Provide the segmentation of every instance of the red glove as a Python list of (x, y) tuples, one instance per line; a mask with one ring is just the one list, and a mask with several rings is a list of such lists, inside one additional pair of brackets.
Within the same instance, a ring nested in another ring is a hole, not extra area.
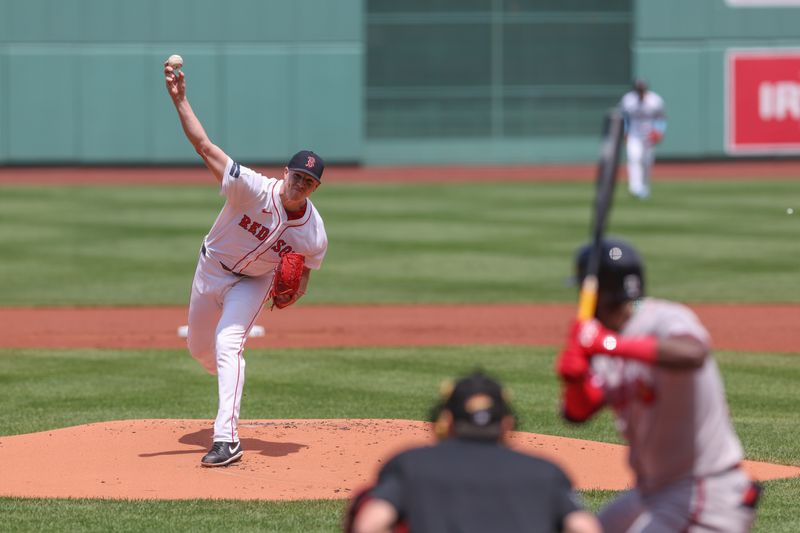
[(273, 283), (269, 297), (273, 298), (273, 306), (282, 309), (292, 304), (303, 294), (300, 290), (301, 283), (304, 270), (305, 260), (303, 255), (291, 252), (282, 256), (280, 261), (276, 268)]
[(637, 360), (650, 364), (655, 364), (657, 355), (658, 340), (651, 336), (636, 337), (622, 336), (606, 328), (596, 319), (581, 321), (576, 321), (573, 326), (569, 342), (573, 342), (585, 351), (588, 356), (601, 353), (613, 356)]
[(663, 137), (663, 133), (657, 130), (651, 130), (649, 134), (649, 139), (650, 143), (654, 145), (660, 143)]

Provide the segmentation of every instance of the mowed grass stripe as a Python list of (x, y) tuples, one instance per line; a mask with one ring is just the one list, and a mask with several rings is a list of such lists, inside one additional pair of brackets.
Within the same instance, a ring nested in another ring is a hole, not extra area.
[[(520, 430), (608, 442), (621, 442), (607, 413), (587, 425), (570, 425), (562, 421), (558, 413), (559, 385), (552, 372), (553, 349), (512, 346), (248, 350), (247, 382), (242, 405), (242, 419), (327, 418), (391, 418), (427, 420), (442, 379), (482, 368), (500, 378), (512, 390)], [(216, 381), (183, 351), (101, 350), (4, 350), (0, 350), (0, 401), (5, 407), (0, 414), (0, 430), (4, 436), (108, 420), (152, 418), (213, 418), (216, 411)], [(791, 437), (800, 423), (797, 386), (800, 376), (796, 355), (721, 353), (717, 357), (725, 380), (733, 419), (750, 459), (800, 466), (800, 441)]]
[[(314, 274), (306, 303), (363, 303), (573, 301), (575, 291), (564, 282), (572, 270), (572, 253), (588, 236), (593, 184), (588, 183), (528, 183), (369, 185), (324, 185), (313, 197), (326, 222), (331, 247), (322, 270)], [(213, 185), (185, 187), (3, 187), (0, 196), (0, 242), (5, 256), (0, 266), (0, 305), (185, 305), (200, 243), (217, 215), (223, 200)], [(800, 197), (797, 184), (790, 181), (757, 180), (729, 182), (657, 182), (650, 202), (635, 201), (619, 186), (609, 230), (633, 240), (646, 258), (651, 293), (692, 302), (800, 302), (800, 292), (795, 281), (800, 215), (786, 215), (786, 208)]]
[[(54, 533), (80, 531), (89, 532), (163, 531), (168, 532), (212, 532), (232, 529), (243, 532), (290, 532), (305, 533), (341, 531), (341, 525), (348, 502), (344, 500), (310, 500), (287, 502), (223, 500), (191, 500), (179, 501), (4, 498), (0, 498), (0, 509), (3, 513), (5, 529), (17, 532), (46, 530)], [(785, 480), (776, 480), (765, 483), (754, 529), (755, 533), (793, 533), (800, 529), (800, 517), (796, 511), (797, 496), (800, 492), (800, 478)], [(584, 491), (582, 495), (587, 508), (595, 512), (618, 493), (607, 491)]]

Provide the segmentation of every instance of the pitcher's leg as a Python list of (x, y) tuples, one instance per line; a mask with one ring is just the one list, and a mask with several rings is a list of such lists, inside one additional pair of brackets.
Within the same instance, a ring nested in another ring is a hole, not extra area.
[(187, 346), (193, 358), (197, 360), (207, 371), (213, 375), (217, 374), (216, 349), (216, 335), (217, 327), (222, 311), (217, 291), (213, 291), (201, 270), (201, 265), (199, 265), (193, 281), (188, 316), (188, 325)]
[(235, 442), (239, 441), (238, 430), (238, 423), (245, 376), (245, 361), (243, 355), (247, 334), (258, 316), (266, 299), (269, 284), (262, 278), (245, 278), (231, 288), (225, 296), (222, 315), (217, 328), (216, 343), (219, 396), (218, 412), (214, 427), (214, 441)]

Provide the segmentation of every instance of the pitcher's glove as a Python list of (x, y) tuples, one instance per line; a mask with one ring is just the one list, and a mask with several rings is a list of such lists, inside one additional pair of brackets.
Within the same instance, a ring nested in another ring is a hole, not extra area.
[(304, 269), (305, 260), (303, 254), (293, 253), (287, 253), (281, 257), (281, 261), (276, 268), (270, 296), (272, 299), (272, 307), (277, 307), (282, 309), (294, 303), (303, 294), (300, 290), (300, 284)]

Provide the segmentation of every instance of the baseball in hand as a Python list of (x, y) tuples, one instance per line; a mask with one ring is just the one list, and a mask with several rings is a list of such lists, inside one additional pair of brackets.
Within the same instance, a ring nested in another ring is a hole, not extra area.
[(180, 69), (183, 64), (183, 60), (181, 56), (176, 54), (172, 54), (167, 60), (167, 64), (174, 69)]

